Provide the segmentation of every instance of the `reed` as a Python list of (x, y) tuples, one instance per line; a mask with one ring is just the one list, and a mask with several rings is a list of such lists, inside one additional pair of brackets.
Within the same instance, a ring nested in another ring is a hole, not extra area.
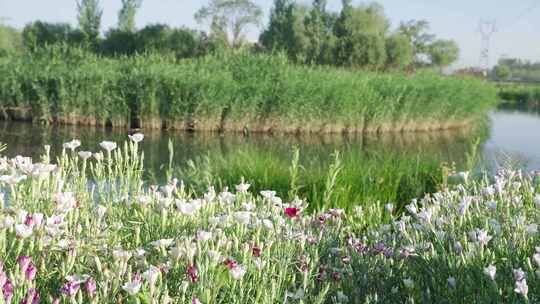
[(335, 133), (340, 132), (375, 132), (442, 129), (463, 126), (477, 120), (496, 104), (495, 90), (483, 81), (469, 78), (444, 77), (430, 72), (420, 72), (414, 75), (347, 70), (330, 67), (300, 66), (289, 63), (285, 56), (256, 54), (245, 51), (207, 56), (202, 58), (177, 61), (172, 56), (149, 54), (116, 59), (102, 58), (82, 50), (56, 46), (0, 62), (0, 103), (4, 118), (39, 121), (46, 123), (82, 124), (101, 126), (179, 129), (183, 130), (293, 132)]

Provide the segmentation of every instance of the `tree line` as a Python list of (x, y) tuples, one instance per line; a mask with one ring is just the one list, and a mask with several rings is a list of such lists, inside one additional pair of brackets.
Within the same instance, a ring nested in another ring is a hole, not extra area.
[(142, 0), (122, 0), (122, 7), (118, 13), (118, 24), (101, 35), (101, 21), (103, 11), (98, 0), (77, 0), (78, 26), (74, 27), (67, 23), (52, 23), (36, 21), (26, 25), (21, 34), (6, 25), (0, 26), (0, 55), (24, 49), (32, 51), (47, 45), (60, 43), (88, 48), (106, 56), (131, 55), (150, 51), (155, 52), (172, 53), (179, 59), (196, 57), (223, 50), (243, 48), (250, 48), (258, 52), (281, 52), (286, 54), (292, 62), (303, 64), (316, 64), (375, 69), (409, 69), (421, 66), (446, 67), (456, 60), (460, 54), (457, 44), (451, 40), (438, 39), (429, 32), (429, 24), (421, 19), (403, 22), (394, 30), (390, 30), (390, 22), (382, 6), (376, 3), (353, 5), (351, 0), (342, 0), (342, 11), (336, 12), (328, 10), (326, 0), (315, 0), (309, 5), (300, 4), (293, 0), (275, 0), (270, 13), (269, 22), (265, 25), (256, 43), (248, 43), (244, 36), (252, 28), (261, 26), (263, 14), (261, 8), (251, 0), (212, 0), (197, 11), (194, 17), (201, 24), (209, 28), (205, 31), (186, 28), (173, 28), (164, 24), (153, 24), (137, 29), (135, 17), (142, 4)]

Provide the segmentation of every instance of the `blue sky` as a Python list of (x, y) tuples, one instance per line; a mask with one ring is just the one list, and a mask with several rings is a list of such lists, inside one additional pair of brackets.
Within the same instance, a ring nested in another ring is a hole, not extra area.
[[(430, 22), (432, 31), (442, 38), (450, 38), (456, 40), (460, 46), (462, 53), (457, 66), (473, 66), (478, 64), (480, 49), (480, 38), (477, 28), (480, 19), (496, 19), (499, 31), (492, 36), (491, 64), (495, 63), (500, 56), (517, 57), (540, 61), (540, 0), (377, 0), (383, 6), (394, 27), (398, 25), (400, 21), (414, 19), (424, 19)], [(0, 0), (0, 18), (6, 23), (21, 28), (27, 23), (37, 19), (53, 22), (68, 22), (76, 25), (76, 7), (75, 0)], [(137, 25), (141, 27), (149, 23), (165, 23), (176, 26), (198, 27), (192, 15), (208, 1), (170, 0), (144, 0), (143, 5), (137, 16)], [(103, 28), (106, 29), (116, 24), (117, 14), (121, 4), (121, 0), (101, 0), (101, 4), (104, 9)], [(273, 1), (269, 0), (254, 0), (265, 10), (265, 22)], [(329, 0), (329, 9), (340, 10), (340, 0)], [(251, 29), (248, 37), (255, 40), (259, 29)], [(361, 0), (354, 0), (354, 3), (361, 3)], [(300, 0), (301, 4), (307, 0)]]

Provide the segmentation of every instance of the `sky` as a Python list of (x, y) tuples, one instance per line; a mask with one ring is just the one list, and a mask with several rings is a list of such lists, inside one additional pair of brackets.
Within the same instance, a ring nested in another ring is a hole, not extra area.
[[(376, 0), (384, 7), (394, 29), (401, 21), (425, 19), (430, 23), (432, 32), (440, 38), (456, 40), (461, 49), (460, 59), (454, 67), (463, 67), (478, 66), (481, 47), (481, 39), (478, 30), (480, 20), (496, 20), (498, 31), (492, 35), (490, 47), (490, 62), (492, 66), (500, 57), (516, 57), (531, 60), (540, 61), (540, 0)], [(76, 25), (76, 0), (0, 0), (0, 22), (20, 28), (31, 21), (40, 20), (50, 22), (66, 22)], [(194, 13), (202, 6), (206, 4), (208, 0), (195, 1), (191, 0), (144, 0), (136, 19), (138, 27), (153, 23), (164, 23), (173, 26), (183, 26), (204, 29), (204, 27), (197, 24), (193, 17)], [(100, 0), (104, 10), (102, 24), (104, 31), (117, 23), (117, 14), (121, 4), (121, 0)], [(263, 24), (267, 23), (269, 13), (273, 0), (253, 0), (263, 8), (265, 14)], [(341, 0), (328, 0), (328, 9), (338, 11), (341, 7)], [(248, 31), (248, 39), (255, 40), (262, 28), (253, 28)], [(362, 0), (353, 0), (354, 4), (362, 3)], [(298, 2), (305, 3), (310, 0), (299, 0)]]

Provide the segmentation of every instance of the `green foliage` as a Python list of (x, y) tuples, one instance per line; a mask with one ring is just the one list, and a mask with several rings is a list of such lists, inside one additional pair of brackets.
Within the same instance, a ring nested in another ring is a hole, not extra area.
[(501, 80), (507, 80), (511, 75), (511, 71), (509, 67), (505, 65), (498, 65), (494, 67), (493, 71), (496, 78), (496, 79)]
[(262, 11), (259, 6), (250, 0), (211, 0), (209, 4), (201, 8), (195, 15), (196, 20), (201, 23), (206, 22), (211, 22), (213, 32), (230, 33), (230, 37), (228, 39), (229, 44), (234, 47), (238, 47), (242, 44), (244, 33), (247, 27), (254, 25), (258, 25), (262, 16)]
[(401, 34), (395, 33), (397, 34), (390, 35), (386, 40), (386, 48), (387, 62), (386, 64), (388, 67), (401, 69), (407, 67), (413, 62), (414, 58), (413, 49), (408, 38)]
[(502, 100), (502, 106), (510, 106), (526, 107), (536, 109), (538, 109), (540, 105), (540, 85), (536, 84), (501, 84), (497, 86), (499, 98)]
[(297, 15), (295, 14), (296, 6), (293, 0), (276, 0), (272, 10), (270, 13), (270, 19), (268, 27), (261, 33), (260, 40), (261, 44), (267, 49), (270, 50), (287, 51), (292, 58), (293, 53), (296, 48), (297, 40), (295, 37), (295, 26)]
[(24, 46), (31, 51), (41, 48), (48, 45), (59, 44), (68, 44), (72, 46), (81, 46), (85, 44), (85, 36), (80, 30), (74, 29), (67, 23), (51, 23), (36, 21), (25, 26), (22, 33)]
[(53, 47), (0, 63), (0, 99), (2, 107), (30, 107), (35, 120), (122, 126), (129, 126), (132, 121), (139, 120), (142, 127), (212, 130), (306, 132), (383, 132), (387, 130), (436, 129), (460, 125), (484, 115), (496, 102), (494, 89), (483, 81), (469, 78), (444, 78), (431, 73), (419, 73), (413, 76), (396, 73), (355, 72), (327, 67), (294, 66), (284, 56), (255, 55), (245, 52), (205, 56), (197, 59), (179, 60), (166, 54), (137, 55), (130, 58), (113, 59), (101, 58), (87, 51), (62, 47)]
[(452, 40), (435, 40), (429, 47), (429, 55), (431, 63), (441, 68), (445, 67), (456, 61), (459, 57), (459, 48), (456, 42)]
[(118, 30), (126, 32), (131, 32), (135, 30), (135, 18), (137, 10), (142, 4), (142, 0), (122, 0), (122, 7), (119, 12), (118, 21)]
[(14, 28), (9, 26), (0, 24), (0, 58), (12, 54), (16, 54), (21, 52), (23, 47), (22, 41), (22, 37), (21, 33)]
[(78, 13), (77, 17), (80, 29), (89, 43), (96, 44), (100, 29), (101, 25), (101, 20), (103, 11), (99, 5), (99, 0), (77, 0), (77, 9)]
[[(517, 82), (536, 83), (540, 83), (540, 62), (536, 62), (514, 58), (501, 58), (498, 63), (494, 68), (494, 73), (491, 74), (497, 78), (494, 80), (509, 80)], [(503, 74), (508, 67), (510, 73), (511, 79), (497, 77), (497, 73), (496, 73), (498, 69), (503, 69)]]
[(429, 23), (424, 20), (409, 20), (411, 21), (401, 23), (398, 29), (398, 33), (408, 38), (411, 43), (413, 48), (413, 52), (415, 60), (420, 61), (429, 53), (430, 45), (435, 39), (435, 35), (428, 33), (429, 27)]

